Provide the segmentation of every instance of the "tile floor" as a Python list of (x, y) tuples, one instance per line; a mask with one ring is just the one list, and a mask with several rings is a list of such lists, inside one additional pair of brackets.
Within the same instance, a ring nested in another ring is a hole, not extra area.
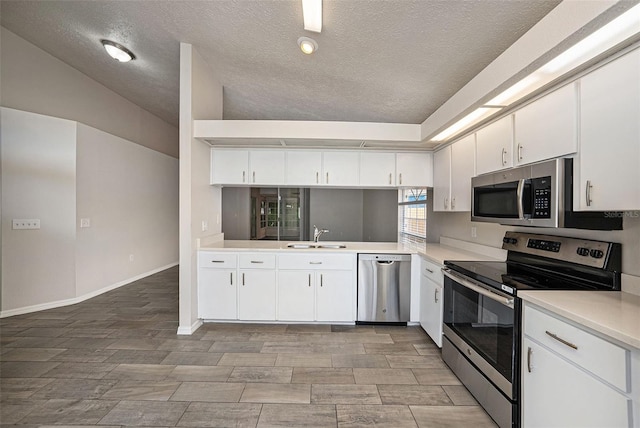
[(439, 350), (419, 327), (257, 324), (206, 324), (191, 336), (177, 336), (178, 268), (172, 268), (79, 304), (0, 320), (0, 426), (60, 426), (247, 427), (441, 427), (496, 426), (441, 360)]

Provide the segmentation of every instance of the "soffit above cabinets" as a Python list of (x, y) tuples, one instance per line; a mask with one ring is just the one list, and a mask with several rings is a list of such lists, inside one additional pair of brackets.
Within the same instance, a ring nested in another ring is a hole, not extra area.
[(413, 151), (431, 151), (438, 144), (434, 142), (422, 142), (372, 141), (340, 140), (282, 139), (217, 139), (201, 138), (213, 147), (248, 148), (315, 149), (368, 149), (402, 151), (406, 150)]

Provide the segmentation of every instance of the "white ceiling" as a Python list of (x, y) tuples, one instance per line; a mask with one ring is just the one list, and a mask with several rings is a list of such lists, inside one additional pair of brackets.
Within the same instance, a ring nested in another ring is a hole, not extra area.
[[(177, 127), (179, 103), (179, 42), (192, 43), (209, 64), (224, 87), (224, 119), (360, 121), (419, 124), (559, 3), (559, 0), (417, 0), (323, 0), (324, 23), (321, 35), (303, 31), (301, 0), (131, 1), (1, 1), (1, 25)], [(121, 65), (107, 56), (99, 43), (103, 37), (127, 46), (138, 56), (136, 61)], [(301, 36), (310, 36), (319, 43), (318, 51), (309, 57), (301, 53), (295, 42)]]

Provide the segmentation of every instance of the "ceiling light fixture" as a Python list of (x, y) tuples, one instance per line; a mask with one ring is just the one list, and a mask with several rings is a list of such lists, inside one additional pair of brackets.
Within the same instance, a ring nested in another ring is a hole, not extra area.
[(108, 54), (114, 59), (120, 62), (127, 62), (136, 59), (136, 57), (130, 50), (123, 46), (115, 42), (108, 40), (102, 39), (101, 42)]
[(300, 37), (298, 40), (298, 44), (303, 53), (309, 55), (313, 53), (318, 49), (318, 45), (315, 40), (312, 39), (307, 37)]
[(322, 0), (302, 0), (303, 17), (304, 25), (304, 30), (320, 33), (322, 29)]
[(483, 119), (502, 109), (499, 107), (482, 107), (475, 110), (458, 121), (431, 139), (433, 141), (442, 141), (460, 132), (468, 126), (479, 122)]

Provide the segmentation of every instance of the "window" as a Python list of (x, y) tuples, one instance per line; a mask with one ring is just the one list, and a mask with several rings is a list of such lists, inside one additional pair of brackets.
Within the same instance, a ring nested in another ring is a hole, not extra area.
[(415, 188), (411, 189), (400, 189), (399, 194), (399, 242), (419, 242), (421, 243), (426, 241), (426, 221), (427, 209), (426, 202), (427, 190), (423, 188)]

